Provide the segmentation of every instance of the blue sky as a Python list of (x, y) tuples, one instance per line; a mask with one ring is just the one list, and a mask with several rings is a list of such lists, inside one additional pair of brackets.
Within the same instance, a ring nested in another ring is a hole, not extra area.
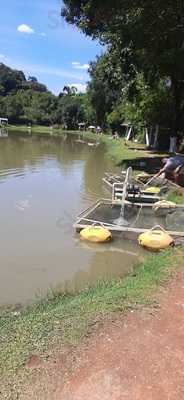
[(5, 0), (1, 5), (0, 44), (0, 61), (14, 68), (20, 69), (24, 71), (26, 75), (33, 75), (37, 77), (39, 81), (46, 84), (50, 90), (55, 93), (59, 93), (64, 85), (76, 85), (79, 89), (83, 90), (88, 79), (87, 67), (90, 60), (94, 60), (97, 54), (101, 54), (102, 49), (98, 43), (86, 37), (74, 27), (66, 24), (60, 16), (61, 4), (61, 0)]

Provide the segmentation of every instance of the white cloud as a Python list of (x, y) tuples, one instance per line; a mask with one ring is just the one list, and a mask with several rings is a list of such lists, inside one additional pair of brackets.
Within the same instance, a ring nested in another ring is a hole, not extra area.
[(26, 34), (37, 34), (38, 36), (45, 37), (47, 36), (45, 32), (35, 32), (35, 31), (31, 26), (24, 24), (22, 24), (18, 26), (17, 29), (18, 32)]
[(76, 88), (78, 92), (83, 93), (85, 93), (87, 88), (87, 85), (86, 84), (76, 83), (72, 83), (74, 84), (70, 84), (67, 86), (74, 87)]
[(32, 28), (29, 26), (25, 24), (22, 24), (18, 26), (17, 29), (18, 32), (28, 34), (33, 34), (35, 33), (33, 28)]
[(87, 70), (89, 69), (89, 64), (81, 64), (80, 62), (74, 61), (76, 62), (72, 62), (72, 65), (74, 69)]

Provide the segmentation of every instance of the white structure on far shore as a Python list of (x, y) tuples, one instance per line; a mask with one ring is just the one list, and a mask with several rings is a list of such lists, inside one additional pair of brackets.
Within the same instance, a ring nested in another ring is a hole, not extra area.
[(8, 124), (8, 118), (0, 118), (0, 127), (5, 126), (9, 125)]

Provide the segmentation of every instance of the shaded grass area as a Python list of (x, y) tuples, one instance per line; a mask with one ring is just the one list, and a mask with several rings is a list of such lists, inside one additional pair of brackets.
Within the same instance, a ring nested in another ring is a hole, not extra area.
[(143, 262), (136, 266), (134, 273), (123, 279), (97, 283), (94, 287), (87, 288), (79, 293), (71, 295), (58, 293), (49, 295), (47, 299), (29, 307), (24, 310), (19, 314), (11, 312), (1, 311), (0, 320), (0, 374), (7, 376), (17, 373), (23, 367), (30, 354), (46, 355), (49, 348), (51, 345), (76, 344), (87, 334), (90, 326), (96, 319), (100, 320), (110, 313), (120, 311), (124, 311), (139, 304), (146, 305), (153, 301), (152, 295), (159, 285), (163, 284), (177, 267), (181, 264), (182, 253), (181, 249), (177, 250), (170, 249), (162, 253), (150, 255)]
[[(97, 142), (104, 143), (106, 147), (107, 152), (107, 156), (114, 160), (115, 164), (120, 164), (124, 161), (132, 159), (132, 160), (138, 158), (143, 157), (146, 155), (144, 150), (145, 146), (141, 144), (131, 143), (127, 144), (123, 139), (113, 140), (111, 136), (106, 134), (98, 135), (89, 131), (70, 131), (62, 130), (62, 128), (55, 128), (51, 131), (50, 127), (45, 126), (33, 125), (31, 129), (31, 134), (50, 134), (52, 132), (53, 135), (62, 135), (64, 134), (81, 136), (79, 137), (83, 140), (88, 140), (93, 142)], [(10, 132), (19, 133), (19, 132), (26, 133), (28, 132), (28, 127), (24, 125), (10, 125), (9, 128)], [(138, 147), (139, 151), (135, 151)]]
[(169, 192), (166, 197), (166, 200), (171, 201), (177, 204), (182, 204), (180, 205), (184, 204), (184, 197), (183, 193), (179, 192), (179, 190), (173, 190), (169, 191)]

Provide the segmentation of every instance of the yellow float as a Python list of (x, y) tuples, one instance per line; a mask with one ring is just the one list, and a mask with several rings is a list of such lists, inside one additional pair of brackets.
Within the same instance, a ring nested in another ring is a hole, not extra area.
[(146, 193), (152, 194), (150, 193), (155, 194), (159, 194), (160, 192), (160, 188), (158, 187), (148, 187), (148, 188), (143, 190), (145, 194)]
[(88, 226), (81, 231), (80, 234), (81, 239), (95, 243), (101, 243), (110, 241), (112, 239), (112, 235), (111, 232), (102, 226)]
[(146, 232), (140, 235), (138, 239), (140, 245), (150, 250), (157, 251), (165, 249), (172, 245), (174, 241), (172, 237), (160, 227), (158, 226), (159, 227), (154, 227), (153, 229)]

